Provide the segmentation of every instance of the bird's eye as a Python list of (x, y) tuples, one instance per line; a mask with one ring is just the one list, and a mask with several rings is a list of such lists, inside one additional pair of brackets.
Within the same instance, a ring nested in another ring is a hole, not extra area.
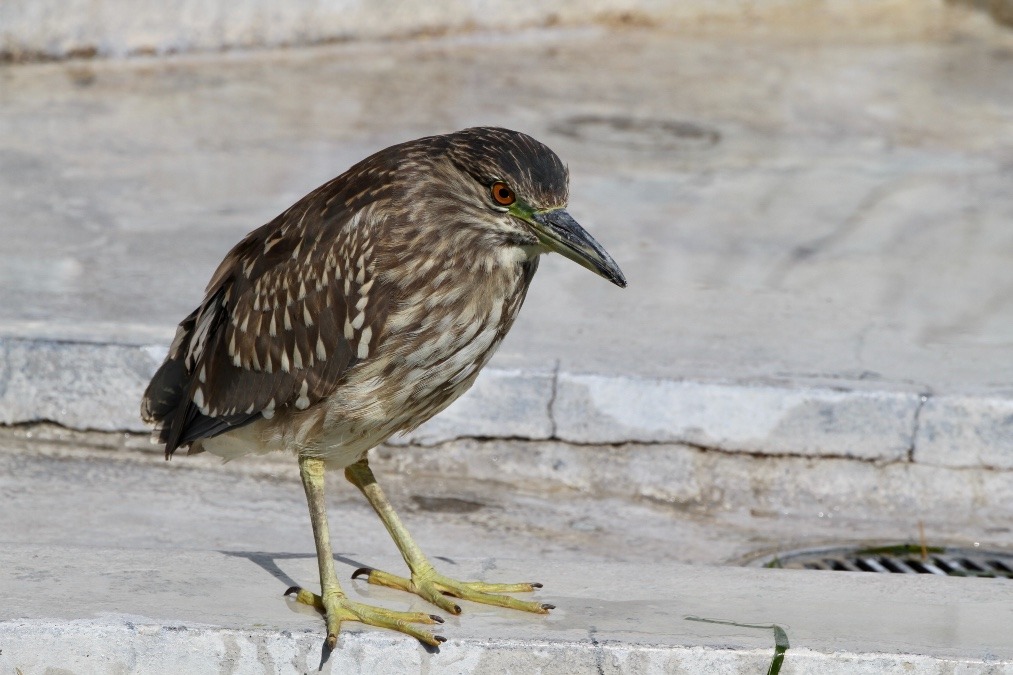
[(491, 187), (491, 193), (494, 200), (499, 204), (504, 206), (508, 206), (514, 203), (516, 199), (515, 194), (511, 188), (505, 183), (501, 181), (494, 183)]

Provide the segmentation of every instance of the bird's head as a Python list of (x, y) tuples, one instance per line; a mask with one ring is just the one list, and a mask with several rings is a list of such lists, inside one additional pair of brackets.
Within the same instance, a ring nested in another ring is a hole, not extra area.
[(505, 239), (533, 253), (557, 252), (621, 287), (626, 287), (626, 280), (618, 265), (608, 253), (565, 209), (568, 199), (568, 171), (557, 155), (545, 145), (525, 134), (496, 127), (475, 127), (443, 137), (449, 142), (447, 154), (457, 173), (454, 189), (458, 197), (466, 200), (478, 223), (497, 230)]

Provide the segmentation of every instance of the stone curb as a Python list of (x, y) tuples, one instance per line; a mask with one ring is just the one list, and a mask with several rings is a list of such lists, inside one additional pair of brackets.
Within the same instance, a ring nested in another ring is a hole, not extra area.
[[(921, 392), (856, 389), (812, 385), (717, 383), (495, 368), (485, 369), (470, 392), (438, 417), (393, 444), (433, 445), (460, 438), (554, 439), (577, 444), (683, 443), (730, 452), (817, 457), (842, 457), (881, 462), (913, 461), (942, 466), (1013, 469), (1013, 399), (992, 395), (931, 395)], [(15, 424), (50, 421), (73, 429), (144, 432), (137, 408), (144, 388), (165, 352), (165, 347), (12, 339), (0, 339), (0, 424)]]
[[(431, 663), (440, 663), (439, 672), (449, 675), (496, 672), (537, 672), (546, 675), (570, 675), (576, 673), (764, 673), (770, 665), (773, 649), (686, 646), (658, 647), (609, 641), (465, 640), (456, 640), (431, 657), (405, 640), (372, 633), (348, 633), (322, 669), (318, 664), (319, 635), (312, 631), (297, 633), (144, 624), (110, 618), (104, 621), (0, 621), (0, 639), (6, 647), (0, 665), (11, 672), (114, 672), (176, 675), (183, 672), (195, 675), (229, 672), (314, 672), (354, 674), (428, 672)], [(805, 648), (789, 649), (783, 675), (818, 673), (829, 675), (856, 675), (901, 672), (910, 675), (943, 675), (986, 672), (998, 675), (1013, 674), (1013, 661), (973, 658), (940, 658), (915, 654), (831, 652), (825, 653)]]
[[(14, 545), (0, 549), (0, 564), (11, 573), (0, 579), (5, 602), (0, 614), (0, 669), (4, 672), (129, 672), (158, 673), (276, 672), (605, 673), (763, 673), (774, 655), (775, 623), (789, 641), (781, 673), (1013, 673), (1013, 652), (1006, 638), (1012, 588), (992, 580), (641, 563), (634, 575), (627, 563), (553, 563), (496, 559), (441, 561), (451, 575), (487, 580), (516, 578), (533, 565), (546, 585), (537, 595), (558, 606), (546, 617), (468, 603), (461, 617), (452, 617), (438, 630), (450, 640), (432, 653), (410, 638), (353, 624), (342, 630), (340, 643), (320, 668), (323, 625), (315, 611), (282, 599), (282, 588), (298, 579), (313, 579), (317, 566), (311, 553), (152, 550)], [(346, 581), (345, 590), (351, 599), (403, 610), (429, 607), (404, 593)], [(401, 562), (394, 557), (367, 555), (384, 569)], [(340, 575), (345, 576), (355, 561), (339, 554)]]

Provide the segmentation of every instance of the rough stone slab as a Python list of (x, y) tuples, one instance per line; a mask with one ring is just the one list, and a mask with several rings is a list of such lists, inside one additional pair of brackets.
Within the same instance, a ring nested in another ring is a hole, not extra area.
[(0, 338), (0, 425), (37, 421), (52, 421), (77, 429), (144, 431), (144, 427), (139, 418), (141, 396), (157, 364), (149, 350), (135, 346), (8, 339)]
[[(111, 616), (104, 622), (11, 622), (0, 625), (0, 633), (14, 657), (0, 657), (0, 665), (11, 665), (25, 672), (105, 672), (212, 675), (223, 672), (252, 673), (292, 671), (365, 675), (438, 671), (450, 675), (538, 672), (542, 675), (572, 675), (577, 673), (626, 674), (632, 675), (678, 673), (701, 675), (753, 675), (768, 670), (772, 649), (682, 647), (656, 648), (601, 639), (596, 643), (534, 640), (466, 639), (442, 646), (438, 654), (430, 654), (401, 638), (373, 633), (346, 634), (341, 645), (321, 668), (320, 637), (311, 631), (295, 633), (218, 628), (139, 624), (128, 618), (118, 622)], [(779, 671), (785, 675), (882, 675), (887, 672), (908, 675), (1003, 675), (1013, 672), (1010, 662), (992, 658), (937, 658), (915, 654), (877, 655), (845, 652), (823, 653), (804, 648), (790, 649), (790, 656)]]
[(846, 391), (822, 388), (747, 386), (623, 378), (560, 373), (553, 410), (559, 439), (579, 443), (662, 442), (684, 442), (732, 451), (895, 460), (905, 458), (912, 447), (915, 415), (921, 403), (920, 395), (909, 393)]
[[(1013, 647), (1007, 633), (1013, 617), (1013, 585), (978, 579), (642, 564), (633, 575), (628, 565), (567, 563), (559, 565), (489, 558), (438, 563), (450, 574), (489, 581), (528, 578), (534, 566), (546, 587), (536, 596), (559, 607), (546, 618), (464, 603), (464, 613), (439, 628), (450, 642), (431, 654), (409, 638), (351, 624), (323, 672), (449, 672), (763, 673), (773, 654), (772, 623), (784, 628), (790, 643), (782, 673), (931, 673), (976, 672), (1013, 673)], [(312, 588), (316, 564), (311, 552), (162, 551), (24, 546), (0, 548), (0, 593), (6, 599), (0, 611), (0, 669), (32, 673), (51, 667), (155, 673), (244, 671), (263, 668), (264, 663), (305, 672), (319, 667), (323, 632), (320, 617), (280, 597), (287, 585), (301, 581)], [(429, 606), (405, 594), (356, 582), (343, 584), (351, 598), (403, 610), (420, 610)], [(359, 561), (358, 554), (338, 554), (338, 575), (345, 578)], [(755, 628), (694, 621), (689, 616), (763, 626)], [(381, 564), (395, 567), (400, 561), (388, 556)]]
[[(555, 439), (576, 443), (681, 442), (739, 452), (849, 457), (889, 461), (906, 459), (913, 448), (915, 461), (958, 467), (1013, 468), (1012, 439), (1013, 399), (990, 396), (928, 396), (912, 392), (885, 391), (869, 388), (850, 390), (820, 386), (715, 383), (579, 374), (510, 368), (486, 368), (472, 389), (443, 413), (405, 437), (393, 438), (392, 445), (433, 445), (460, 438)], [(165, 346), (140, 346), (0, 338), (0, 424), (52, 421), (72, 429), (146, 432), (139, 416), (139, 400), (148, 381), (164, 355)]]
[[(392, 445), (433, 445), (460, 438), (555, 439), (581, 444), (681, 442), (739, 452), (849, 457), (889, 461), (906, 459), (913, 447), (915, 460), (939, 465), (1013, 468), (1013, 456), (1009, 454), (1013, 401), (995, 396), (928, 396), (908, 391), (885, 391), (868, 387), (852, 390), (822, 386), (716, 383), (580, 374), (511, 368), (486, 368), (472, 389), (443, 413), (405, 437), (393, 438)], [(163, 345), (141, 346), (0, 338), (0, 424), (52, 421), (72, 429), (146, 432), (138, 413), (140, 396), (167, 349)]]
[[(520, 438), (540, 441), (554, 437), (575, 443), (684, 442), (734, 451), (894, 460), (905, 458), (911, 446), (915, 413), (921, 401), (917, 394), (868, 391), (843, 391), (821, 388), (728, 385), (489, 368), (481, 373), (474, 387), (446, 411), (395, 444), (418, 443), (426, 446), (460, 438)], [(138, 412), (141, 395), (166, 348), (0, 339), (0, 424), (51, 421), (76, 429), (145, 431)]]
[(958, 396), (936, 396), (928, 399), (920, 414), (920, 422), (916, 439), (914, 457), (915, 461), (954, 467), (990, 467), (1002, 469), (1013, 469), (1013, 398)]
[[(140, 400), (150, 378), (164, 357), (167, 345), (140, 346), (0, 338), (0, 424), (11, 424), (50, 421), (75, 429), (113, 431), (148, 431), (139, 416)], [(552, 436), (552, 424), (549, 414), (554, 374), (549, 372), (486, 368), (470, 391), (446, 411), (404, 438), (394, 439), (395, 443), (433, 444), (462, 437), (546, 439)]]

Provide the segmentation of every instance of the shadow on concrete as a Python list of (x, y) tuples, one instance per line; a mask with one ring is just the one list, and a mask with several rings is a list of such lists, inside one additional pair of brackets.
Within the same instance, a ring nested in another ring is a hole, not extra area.
[[(287, 588), (301, 585), (285, 572), (277, 562), (294, 559), (316, 559), (316, 554), (298, 553), (282, 553), (259, 551), (234, 551), (220, 550), (219, 552), (227, 556), (244, 558), (249, 560), (285, 584)], [(350, 566), (356, 569), (370, 566), (354, 559), (339, 555), (333, 555), (336, 561)]]

